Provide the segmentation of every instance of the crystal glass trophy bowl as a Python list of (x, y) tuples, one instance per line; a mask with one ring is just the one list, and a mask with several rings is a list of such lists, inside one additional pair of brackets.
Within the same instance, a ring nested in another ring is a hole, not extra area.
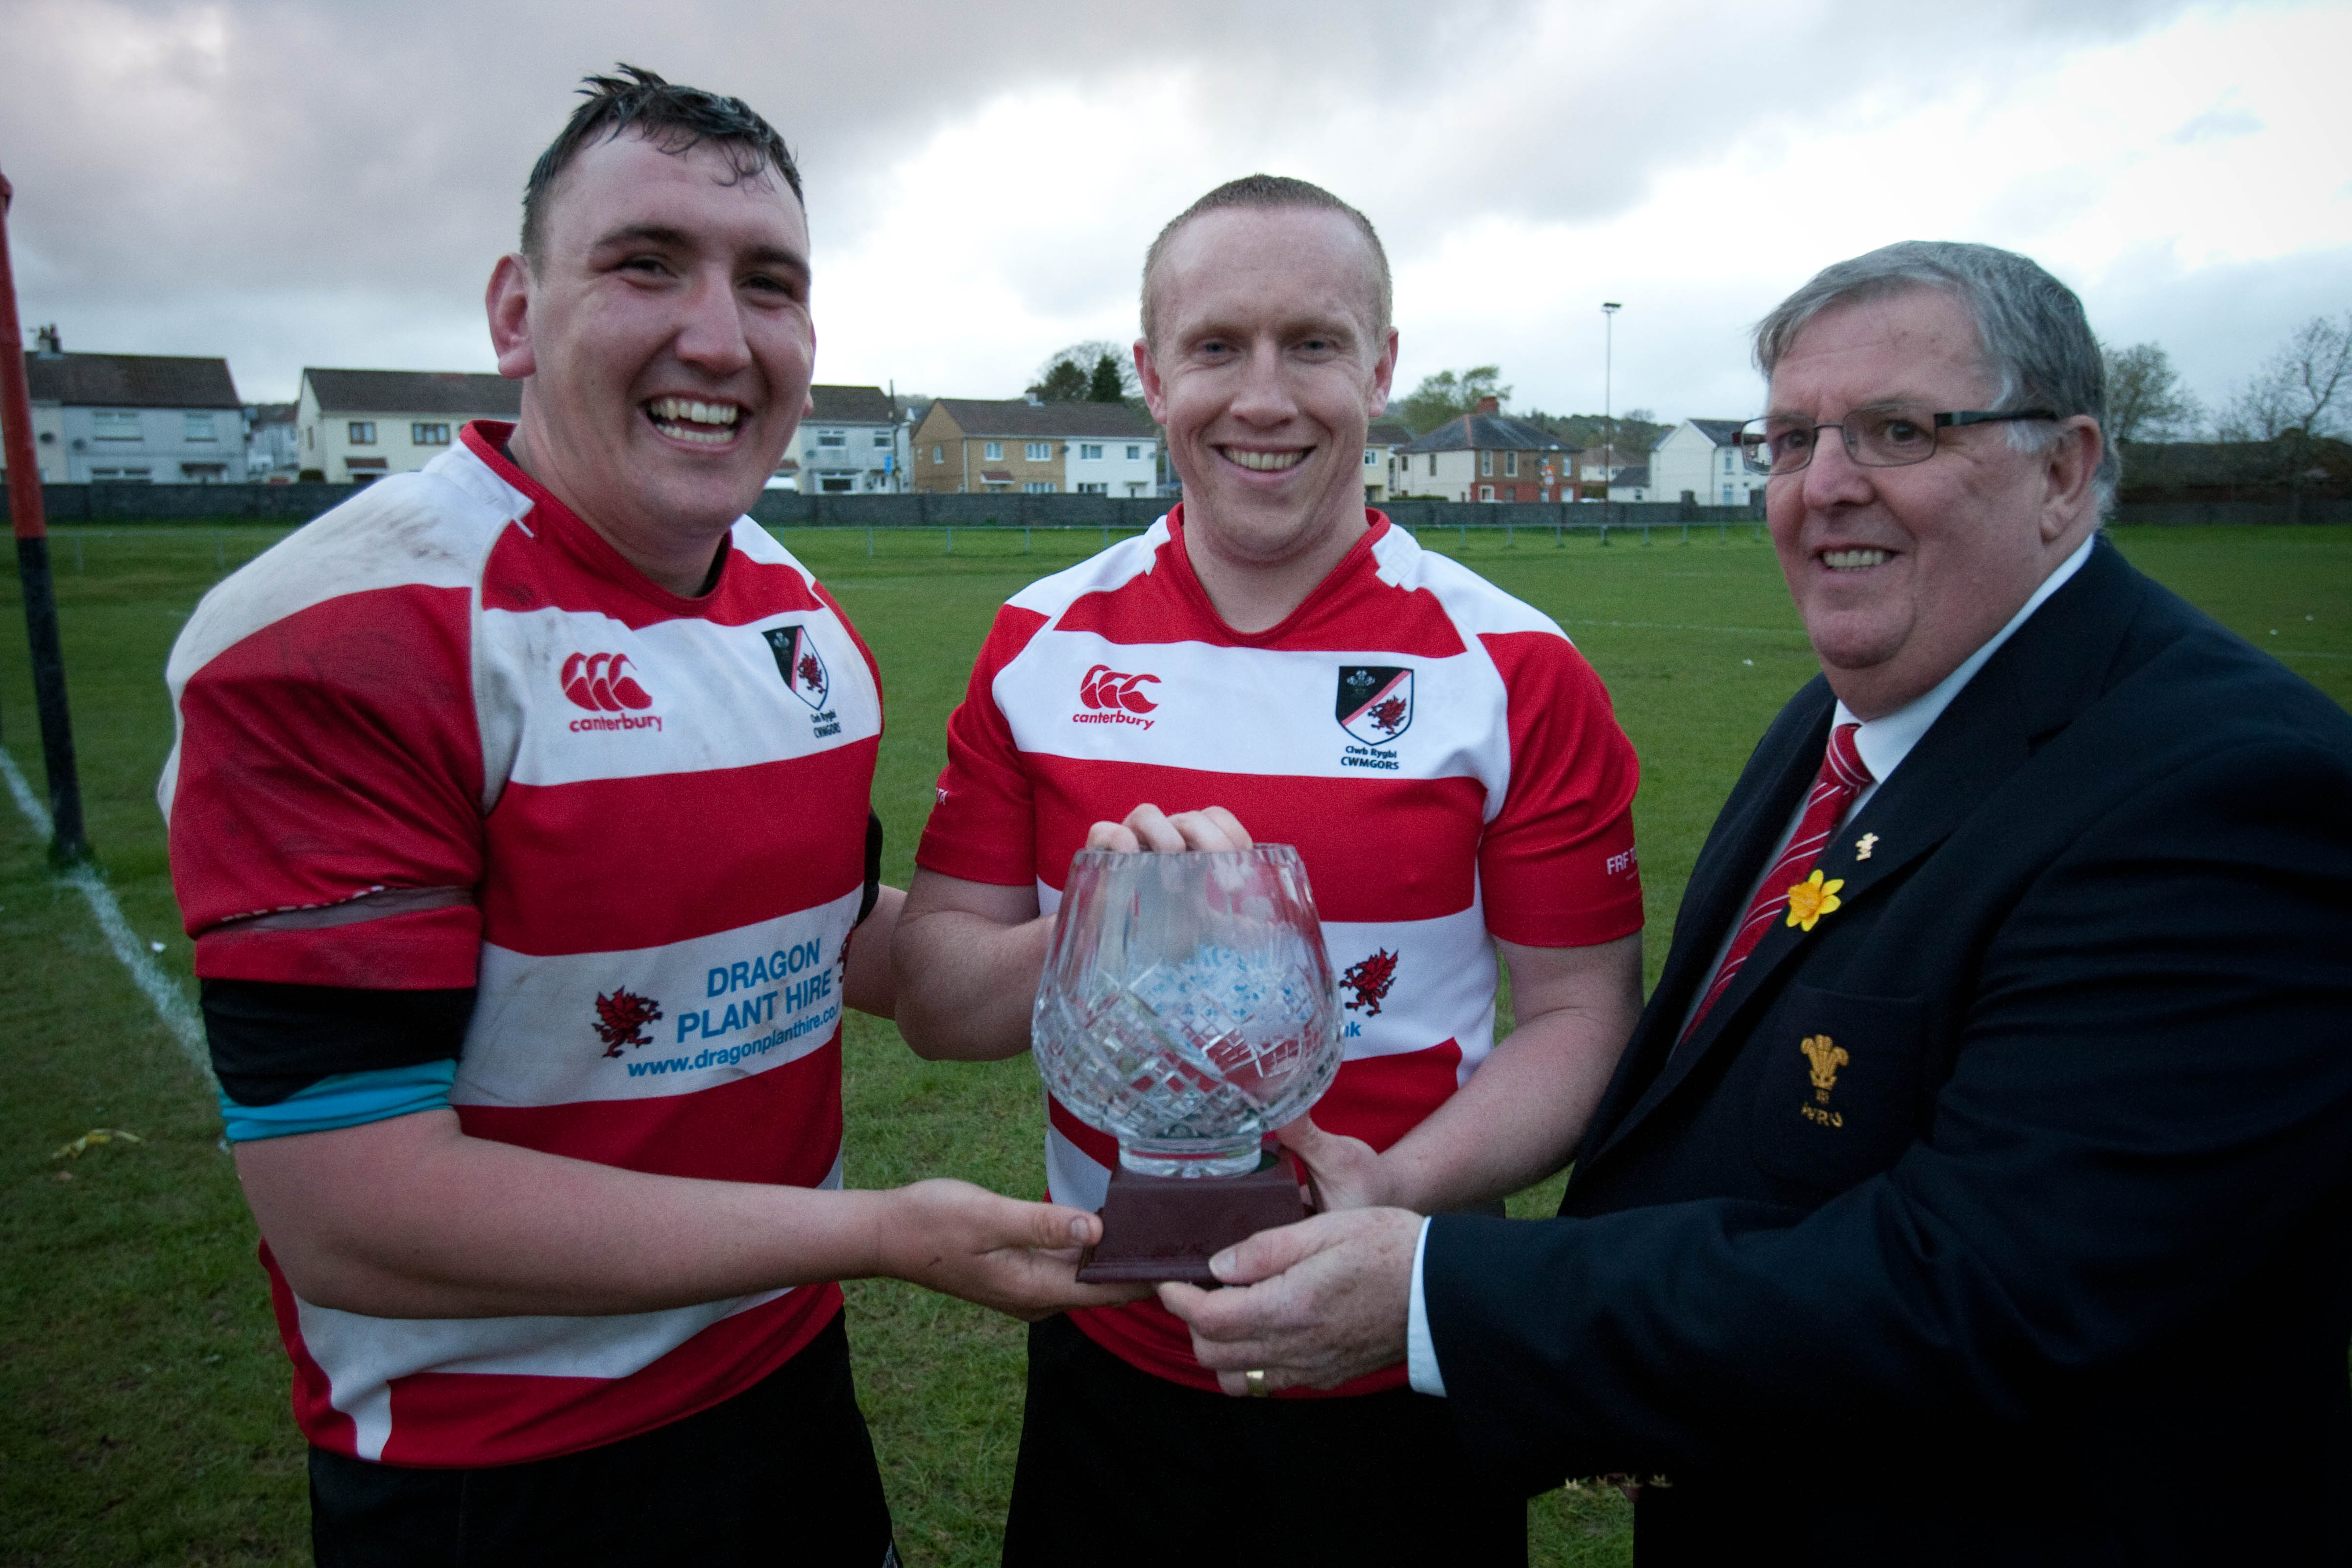
[(1078, 852), (1069, 870), (1033, 1015), (1033, 1054), (1048, 1089), (1076, 1117), (1118, 1139), (1121, 1165), (1144, 1176), (1236, 1176), (1257, 1169), (1263, 1134), (1303, 1114), (1335, 1079), (1341, 1058), (1333, 978), (1302, 859), (1290, 845), (1260, 845), (1243, 851), (1160, 853)]

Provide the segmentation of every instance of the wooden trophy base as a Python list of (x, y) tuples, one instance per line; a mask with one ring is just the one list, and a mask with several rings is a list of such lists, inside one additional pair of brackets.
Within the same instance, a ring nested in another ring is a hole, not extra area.
[(1287, 1158), (1277, 1158), (1253, 1173), (1224, 1177), (1156, 1177), (1114, 1166), (1102, 1211), (1104, 1239), (1082, 1254), (1076, 1278), (1086, 1283), (1180, 1280), (1208, 1288), (1217, 1284), (1208, 1267), (1209, 1259), (1225, 1247), (1261, 1230), (1297, 1222), (1308, 1213), (1300, 1193), (1300, 1179)]

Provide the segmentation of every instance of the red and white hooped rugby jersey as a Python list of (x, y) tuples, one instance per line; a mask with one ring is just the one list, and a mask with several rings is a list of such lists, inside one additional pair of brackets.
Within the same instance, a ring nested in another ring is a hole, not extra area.
[[(1491, 1049), (1497, 973), (1492, 937), (1531, 946), (1596, 945), (1639, 931), (1643, 913), (1630, 812), (1639, 771), (1600, 680), (1554, 622), (1370, 512), (1370, 532), (1282, 625), (1254, 637), (1234, 633), (1215, 612), (1183, 554), (1181, 505), (1142, 535), (1028, 587), (1002, 608), (949, 729), (949, 758), (917, 860), (932, 872), (1000, 886), (1033, 882), (1047, 912), (1089, 826), (1150, 802), (1170, 812), (1223, 805), (1261, 841), (1295, 844), (1305, 860), (1340, 990), (1346, 1060), (1313, 1114), (1318, 1125), (1387, 1149), (1465, 1083)], [(1207, 1390), (1217, 1385), (1191, 1354), (1189, 1331), (1153, 1300), (1072, 1315), (1088, 1336), (1144, 1371)], [(1117, 1144), (1048, 1097), (1046, 1165), (1052, 1197), (1089, 1210), (1101, 1205)], [(1396, 1368), (1341, 1387), (1348, 1394), (1402, 1384)]]
[[(365, 989), (477, 988), (451, 1098), (467, 1133), (637, 1171), (816, 1187), (840, 1184), (840, 960), (860, 906), (870, 785), (882, 723), (878, 672), (843, 614), (794, 558), (749, 519), (740, 520), (716, 590), (691, 601), (656, 587), (502, 454), (510, 426), (483, 421), (420, 472), (380, 480), (258, 558), (205, 596), (168, 667), (179, 732), (161, 785), (177, 889), (200, 976)], [(840, 1308), (834, 1284), (623, 1316), (394, 1321), (315, 1306), (295, 1297), (265, 1248), (302, 1430), (320, 1446), (375, 1461), (465, 1467), (513, 1463), (601, 1445), (692, 1414), (748, 1387), (791, 1358)]]

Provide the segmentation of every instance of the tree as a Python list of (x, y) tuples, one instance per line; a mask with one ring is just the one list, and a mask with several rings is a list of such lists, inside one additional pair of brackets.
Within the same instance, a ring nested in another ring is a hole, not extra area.
[(1598, 414), (1553, 415), (1532, 409), (1520, 417), (1545, 429), (1571, 447), (1596, 454), (1612, 446), (1620, 462), (1638, 462), (1674, 426), (1658, 421), (1651, 409), (1637, 406), (1610, 417)]
[(1046, 368), (1034, 388), (1045, 402), (1057, 404), (1080, 402), (1086, 399), (1089, 383), (1088, 373), (1073, 361), (1064, 359), (1054, 362)]
[(1124, 402), (1125, 395), (1118, 360), (1107, 352), (1098, 357), (1091, 375), (1087, 394), (1087, 402), (1116, 404)]
[(1508, 403), (1513, 389), (1499, 384), (1499, 366), (1489, 364), (1461, 372), (1443, 371), (1424, 377), (1415, 390), (1396, 404), (1393, 412), (1417, 434), (1423, 434), (1450, 418), (1475, 412), (1480, 400), (1494, 396), (1499, 405)]
[(1139, 405), (1140, 388), (1133, 367), (1131, 353), (1124, 346), (1106, 340), (1091, 340), (1069, 345), (1055, 353), (1039, 369), (1033, 388), (1047, 403), (1112, 402)]
[(2202, 422), (2203, 407), (2181, 383), (2164, 349), (2150, 341), (2118, 350), (2103, 349), (2108, 406), (2107, 435), (2115, 441), (2157, 441), (2179, 438)]
[(2316, 315), (2299, 326), (2222, 411), (2220, 433), (2224, 440), (2273, 440), (2296, 430), (2307, 437), (2334, 433), (2346, 426), (2346, 408), (2352, 405), (2352, 310), (2339, 320)]

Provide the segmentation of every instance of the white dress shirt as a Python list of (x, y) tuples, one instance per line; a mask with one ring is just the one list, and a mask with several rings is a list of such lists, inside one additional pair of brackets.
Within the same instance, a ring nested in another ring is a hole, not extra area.
[[(1896, 770), (1958, 693), (2002, 645), (2087, 561), (2096, 541), (2094, 534), (2055, 568), (2004, 626), (1933, 688), (1893, 713), (1861, 722), (1854, 738), (1856, 750), (1874, 779), (1859, 792), (1845, 816), (1858, 813)], [(1443, 1396), (1445, 1391), (1429, 1328), (1423, 1286), (1423, 1267), (1429, 1226), (1424, 1218), (1414, 1252), (1408, 1320), (1408, 1366), (1411, 1387), (1422, 1394)], [(1778, 861), (1801, 819), (1805, 802), (1801, 799), (1759, 875), (1758, 884)], [(1721, 941), (1707, 973), (1711, 975), (1727, 952), (1738, 922)], [(1858, 721), (1856, 717), (1841, 700), (1835, 706), (1832, 727)], [(1754, 900), (1755, 885), (1738, 907), (1746, 909)], [(1695, 1012), (1704, 986), (1690, 1005)], [(1682, 1026), (1687, 1029), (1690, 1012), (1686, 1012)]]

